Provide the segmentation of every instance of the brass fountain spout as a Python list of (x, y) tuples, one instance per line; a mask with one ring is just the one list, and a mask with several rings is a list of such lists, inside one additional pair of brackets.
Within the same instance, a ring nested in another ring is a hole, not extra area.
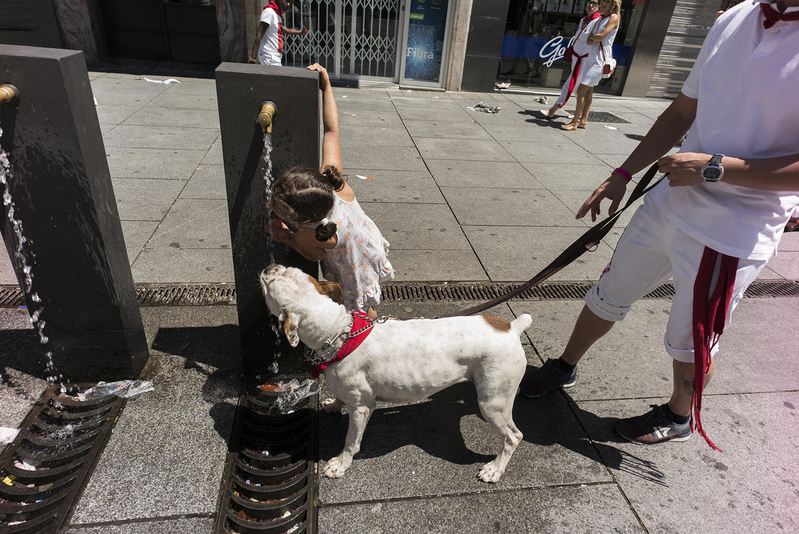
[(5, 84), (0, 86), (0, 104), (9, 103), (13, 101), (19, 97), (19, 91), (13, 85)]
[(264, 133), (271, 133), (272, 129), (272, 123), (274, 115), (276, 112), (276, 105), (270, 101), (266, 101), (262, 103), (260, 112), (257, 117), (257, 121), (261, 126)]

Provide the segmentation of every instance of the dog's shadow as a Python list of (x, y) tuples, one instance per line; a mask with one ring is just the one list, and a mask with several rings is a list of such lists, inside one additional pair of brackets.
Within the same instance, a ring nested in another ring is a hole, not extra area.
[[(474, 384), (465, 382), (446, 389), (419, 403), (400, 405), (380, 404), (370, 419), (364, 434), (360, 452), (354, 456), (356, 460), (381, 458), (409, 445), (417, 447), (429, 455), (456, 465), (478, 464), (491, 461), (501, 448), (501, 441), (481, 418)], [(540, 399), (517, 397), (514, 406), (514, 421), (524, 436), (524, 441), (536, 448), (557, 446), (609, 468), (619, 470), (658, 485), (665, 485), (663, 472), (650, 461), (632, 455), (616, 445), (627, 442), (612, 430), (615, 419), (599, 416), (582, 408), (565, 392), (557, 390)], [(340, 414), (319, 413), (319, 460), (326, 461), (339, 454), (344, 445), (348, 426), (348, 417), (346, 410)], [(481, 419), (478, 424), (464, 424), (472, 415)], [(327, 398), (330, 392), (324, 388), (319, 399)], [(469, 448), (476, 443), (485, 454)]]
[[(479, 414), (475, 389), (473, 384), (466, 382), (450, 387), (418, 403), (400, 405), (379, 403), (367, 425), (361, 445), (361, 451), (355, 455), (355, 459), (367, 459), (383, 457), (407, 445), (415, 446), (432, 456), (459, 465), (487, 462), (494, 458), (499, 449), (493, 454), (482, 454), (469, 449), (462, 434), (461, 422), (464, 417)], [(319, 455), (321, 460), (326, 461), (340, 453), (345, 443), (349, 417), (345, 410), (340, 414), (330, 414), (319, 411)], [(324, 390), (319, 399), (327, 398)]]

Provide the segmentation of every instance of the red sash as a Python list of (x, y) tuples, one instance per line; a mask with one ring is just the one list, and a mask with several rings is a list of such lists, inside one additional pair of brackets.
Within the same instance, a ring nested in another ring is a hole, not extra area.
[(719, 253), (706, 247), (698, 270), (694, 286), (693, 309), (693, 330), (695, 374), (694, 378), (692, 404), (692, 426), (707, 442), (712, 448), (721, 451), (708, 437), (702, 426), (700, 413), (705, 376), (711, 365), (711, 349), (715, 346), (723, 332), (737, 272), (738, 259), (722, 254), (719, 276), (714, 291), (710, 295), (710, 287), (717, 257)]
[[(576, 54), (572, 50), (572, 55), (577, 58), (577, 62), (572, 71), (569, 83), (569, 89), (565, 100), (559, 104), (559, 108), (563, 107), (569, 99), (576, 85), (580, 72), (581, 60), (589, 55), (587, 54), (581, 56)], [(588, 26), (591, 21), (602, 16), (597, 11), (591, 16), (586, 16), (581, 22), (581, 28), (577, 35), (579, 37)]]

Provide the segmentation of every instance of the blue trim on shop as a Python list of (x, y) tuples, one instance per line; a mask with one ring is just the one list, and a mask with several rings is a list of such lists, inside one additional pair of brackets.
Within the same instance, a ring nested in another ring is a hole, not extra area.
[[(557, 53), (557, 59), (562, 61), (563, 53), (570, 40), (564, 38), (556, 47), (552, 45), (552, 39), (536, 38), (530, 37), (505, 35), (503, 39), (501, 51), (501, 56), (507, 58), (549, 59), (552, 53)], [(613, 45), (613, 56), (616, 60), (618, 66), (624, 66), (628, 65), (632, 50), (632, 46)], [(542, 49), (544, 53), (542, 56)]]

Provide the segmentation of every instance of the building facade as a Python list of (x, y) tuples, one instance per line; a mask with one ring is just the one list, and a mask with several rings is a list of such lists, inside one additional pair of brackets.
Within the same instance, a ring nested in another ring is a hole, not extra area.
[[(561, 59), (584, 14), (585, 0), (295, 0), (283, 19), (287, 27), (310, 30), (303, 36), (286, 36), (283, 65), (302, 66), (319, 61), (334, 77), (357, 84), (388, 84), (436, 90), (490, 92), (500, 83), (518, 91), (558, 92), (571, 67)], [(0, 42), (83, 50), (89, 67), (146, 68), (157, 64), (177, 72), (188, 65), (211, 74), (219, 62), (245, 62), (251, 51), (259, 16), (267, 0), (6, 0), (0, 8), (0, 18), (9, 22), (0, 35)], [(595, 90), (600, 93), (628, 96), (675, 96), (694, 62), (702, 42), (717, 13), (729, 0), (622, 0), (621, 27), (614, 44), (615, 73)]]

